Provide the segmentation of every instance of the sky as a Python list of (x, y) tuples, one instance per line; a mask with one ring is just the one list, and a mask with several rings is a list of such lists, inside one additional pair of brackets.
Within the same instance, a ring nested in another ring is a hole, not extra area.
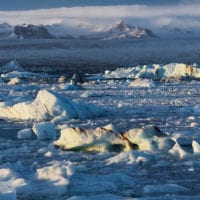
[[(147, 5), (161, 5), (172, 4), (176, 4), (184, 0), (0, 0), (0, 10), (31, 10), (35, 9), (52, 8), (66, 7), (81, 6), (95, 6), (124, 5), (142, 4)], [(189, 0), (192, 1), (194, 0)]]
[(0, 23), (6, 22), (12, 25), (19, 24), (59, 24), (61, 23), (70, 28), (83, 25), (87, 27), (100, 26), (104, 26), (116, 23), (118, 21), (123, 20), (133, 25), (148, 28), (157, 28), (165, 26), (171, 26), (181, 28), (196, 28), (200, 29), (200, 0), (0, 0)]

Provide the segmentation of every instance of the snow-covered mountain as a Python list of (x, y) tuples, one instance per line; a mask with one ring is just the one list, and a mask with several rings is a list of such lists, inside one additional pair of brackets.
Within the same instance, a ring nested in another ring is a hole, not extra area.
[(81, 36), (81, 38), (86, 39), (124, 39), (131, 39), (140, 38), (155, 37), (154, 33), (149, 29), (137, 27), (132, 26), (123, 21), (119, 21), (121, 22), (117, 23), (114, 25), (109, 29), (108, 30), (99, 32), (84, 36)]
[(116, 38), (138, 38), (149, 37), (153, 37), (155, 36), (150, 29), (143, 28), (131, 26), (126, 23), (123, 21), (121, 21), (121, 22), (114, 25), (108, 32), (111, 37)]

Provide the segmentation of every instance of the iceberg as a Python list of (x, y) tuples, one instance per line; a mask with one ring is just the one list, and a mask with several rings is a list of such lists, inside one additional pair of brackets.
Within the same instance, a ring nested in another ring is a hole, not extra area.
[(105, 128), (87, 129), (75, 128), (66, 128), (61, 131), (61, 135), (59, 139), (58, 140), (54, 142), (54, 145), (62, 148), (63, 149), (74, 151), (104, 152), (108, 149), (113, 145), (113, 149), (115, 145), (115, 144), (119, 146), (120, 149), (120, 145), (123, 145), (121, 139), (111, 130), (109, 130)]
[(191, 65), (180, 63), (172, 63), (164, 65), (158, 64), (138, 66), (126, 68), (119, 68), (113, 71), (110, 71), (106, 70), (104, 75), (104, 78), (139, 78), (154, 79), (173, 78), (191, 78), (189, 79), (196, 78), (200, 78), (200, 68), (199, 66), (195, 64)]
[(106, 125), (105, 127), (99, 127), (95, 129), (66, 128), (61, 131), (61, 135), (59, 139), (53, 143), (54, 145), (66, 150), (75, 151), (98, 152), (103, 152), (107, 151), (116, 152), (120, 152), (134, 150), (155, 151), (160, 150), (165, 151), (171, 149), (175, 143), (170, 139), (156, 127), (152, 126), (148, 126), (136, 129), (132, 129), (126, 132), (121, 134), (117, 133), (113, 130), (109, 129), (108, 130)]
[(26, 70), (22, 67), (20, 65), (16, 60), (14, 60), (1, 67), (0, 68), (0, 73), (7, 73), (15, 71), (18, 72), (25, 72)]
[(15, 104), (11, 106), (7, 106), (6, 102), (1, 102), (0, 105), (0, 118), (14, 119), (21, 120), (46, 121), (52, 120), (58, 116), (61, 121), (61, 119), (65, 120), (76, 119), (83, 119), (97, 117), (102, 115), (103, 111), (96, 106), (92, 104), (80, 103), (73, 102), (73, 101), (58, 94), (50, 91), (44, 90), (40, 90), (37, 95), (35, 99), (31, 102), (23, 102)]

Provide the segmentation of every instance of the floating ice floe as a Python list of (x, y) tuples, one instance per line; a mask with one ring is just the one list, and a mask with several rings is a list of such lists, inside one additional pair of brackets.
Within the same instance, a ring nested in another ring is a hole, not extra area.
[(12, 61), (1, 67), (0, 68), (0, 73), (2, 78), (8, 80), (13, 79), (13, 83), (18, 77), (18, 79), (23, 78), (28, 79), (32, 78), (31, 79), (35, 77), (39, 77), (44, 78), (45, 75), (40, 73), (36, 73), (30, 72), (26, 70), (22, 67), (20, 66), (18, 62), (14, 60), (15, 61)]
[(125, 152), (122, 152), (118, 154), (113, 157), (110, 158), (106, 161), (108, 165), (117, 164), (122, 162), (124, 163), (131, 164), (135, 163), (139, 164), (143, 164), (148, 162), (154, 160), (154, 155), (143, 151), (129, 151)]
[(28, 139), (32, 138), (34, 134), (32, 130), (33, 129), (25, 128), (27, 129), (23, 129), (19, 131), (18, 130), (17, 137), (19, 139)]
[(16, 60), (14, 60), (1, 67), (0, 68), (0, 73), (7, 73), (15, 71), (20, 72), (25, 72), (26, 70), (22, 67), (20, 65)]
[(118, 195), (110, 194), (100, 194), (96, 195), (91, 195), (86, 197), (82, 196), (74, 196), (68, 199), (69, 200), (95, 200), (93, 199), (98, 200), (103, 200), (101, 199), (110, 200), (132, 200), (129, 198), (123, 197)]
[(109, 128), (105, 127), (93, 129), (68, 128), (61, 131), (61, 135), (59, 139), (54, 142), (55, 145), (67, 150), (80, 151), (86, 151), (101, 152), (108, 151), (119, 152), (133, 150), (133, 149), (138, 150), (147, 150), (151, 151), (158, 150), (167, 150), (171, 149), (174, 144), (172, 140), (168, 138), (166, 134), (162, 133), (158, 128), (151, 126), (147, 126), (147, 127), (135, 129), (132, 129), (124, 133), (118, 134), (113, 130)]
[(21, 187), (25, 186), (26, 184), (25, 180), (17, 177), (16, 173), (8, 166), (5, 165), (0, 168), (0, 199), (3, 200), (16, 200), (16, 190)]
[(103, 111), (96, 106), (92, 104), (88, 104), (84, 103), (83, 102), (79, 103), (74, 102), (69, 99), (62, 96), (56, 93), (45, 90), (40, 90), (37, 95), (35, 99), (31, 102), (24, 102), (18, 103), (12, 106), (8, 106), (7, 103), (3, 102), (0, 103), (0, 118), (16, 119), (21, 120), (27, 120), (44, 121), (59, 118), (59, 120), (82, 119), (90, 118), (94, 117), (101, 116)]
[(55, 129), (55, 124), (50, 122), (41, 122), (34, 124), (32, 128), (28, 128), (20, 130), (17, 134), (17, 138), (20, 139), (29, 139), (34, 137), (35, 136), (36, 136), (38, 140), (47, 140), (52, 139), (56, 137), (57, 133)]
[(188, 189), (182, 186), (181, 186), (174, 184), (164, 184), (162, 185), (146, 185), (144, 188), (143, 192), (147, 194), (161, 194), (163, 193), (170, 194), (183, 192), (187, 192), (188, 190)]
[(0, 199), (3, 200), (16, 200), (16, 193), (15, 188), (14, 190), (12, 186), (10, 186), (6, 181), (4, 182), (0, 182)]
[(80, 173), (74, 175), (70, 185), (71, 185), (71, 192), (75, 193), (76, 194), (92, 193), (96, 194), (101, 192), (117, 191), (119, 188), (122, 189), (129, 187), (133, 187), (135, 184), (135, 180), (131, 177), (123, 173), (115, 173), (100, 175), (102, 174), (97, 175), (94, 177), (93, 175), (85, 173), (84, 174)]
[(8, 73), (2, 74), (1, 73), (1, 77), (7, 80), (13, 79), (14, 78), (29, 79), (33, 79), (35, 77), (42, 77), (40, 78), (44, 77), (44, 75), (37, 73), (27, 72), (23, 72), (13, 71)]
[(83, 87), (74, 83), (69, 82), (71, 83), (60, 84), (60, 86), (58, 86), (62, 89), (67, 90), (82, 90), (83, 88)]
[(131, 82), (129, 86), (132, 87), (155, 87), (155, 85), (153, 81), (149, 79), (143, 79), (139, 78)]
[(15, 85), (20, 83), (21, 82), (23, 81), (18, 77), (14, 77), (16, 78), (11, 78), (9, 82), (6, 84), (11, 85)]
[(184, 149), (179, 143), (177, 143), (172, 147), (174, 148), (170, 149), (169, 153), (170, 153), (174, 156), (182, 158), (188, 158), (190, 156), (189, 152)]
[(200, 156), (200, 143), (199, 145), (198, 141), (191, 139), (193, 138), (188, 139), (187, 137), (181, 136), (181, 134), (174, 134), (174, 136), (170, 138), (174, 141), (175, 141), (175, 144), (172, 149), (170, 149), (169, 153), (177, 157), (184, 158), (191, 158), (191, 156)]
[(193, 152), (195, 155), (200, 155), (200, 145), (197, 141), (193, 140), (192, 142)]
[(3, 78), (0, 78), (0, 83), (4, 83), (5, 82), (1, 79)]
[(180, 63), (170, 63), (172, 64), (162, 65), (157, 64), (140, 66), (125, 68), (120, 68), (113, 71), (109, 71), (107, 70), (104, 75), (104, 78), (144, 78), (153, 79), (172, 78), (200, 78), (200, 67), (195, 64), (191, 65), (184, 64)]
[(55, 124), (50, 122), (38, 122), (40, 123), (34, 124), (33, 129), (34, 134), (36, 135), (39, 140), (42, 140), (51, 139), (55, 138), (57, 133), (56, 134), (55, 128)]
[[(44, 181), (44, 183), (46, 186), (48, 194), (51, 193), (61, 195), (67, 192), (68, 190), (68, 186), (70, 183), (70, 178), (74, 173), (73, 164), (67, 161), (60, 162), (56, 161), (48, 164), (50, 164), (50, 166), (46, 166), (37, 170), (37, 179), (40, 180)], [(46, 180), (46, 184), (45, 182)]]
[(58, 79), (58, 83), (62, 83), (66, 82), (67, 78), (66, 77), (62, 75), (62, 77), (61, 75)]

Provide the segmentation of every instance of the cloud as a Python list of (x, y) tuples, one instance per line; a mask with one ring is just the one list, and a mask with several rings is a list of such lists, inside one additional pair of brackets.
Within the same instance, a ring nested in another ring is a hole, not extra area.
[[(116, 20), (129, 18), (128, 19), (132, 19), (140, 21), (146, 21), (146, 24), (154, 24), (155, 26), (159, 26), (166, 25), (172, 22), (177, 17), (186, 17), (191, 18), (193, 17), (200, 18), (200, 3), (195, 2), (194, 4), (184, 4), (187, 2), (183, 0), (183, 3), (178, 5), (168, 6), (170, 5), (162, 6), (135, 5), (123, 6), (101, 6), (79, 7), (46, 9), (27, 11), (0, 11), (0, 22), (7, 22), (11, 24), (21, 24), (25, 23), (42, 24), (51, 24), (64, 22), (66, 24), (71, 25), (78, 25), (81, 21), (93, 23), (104, 23), (109, 22)], [(182, 24), (179, 19), (178, 25)], [(199, 23), (194, 23), (193, 22), (194, 26)]]

